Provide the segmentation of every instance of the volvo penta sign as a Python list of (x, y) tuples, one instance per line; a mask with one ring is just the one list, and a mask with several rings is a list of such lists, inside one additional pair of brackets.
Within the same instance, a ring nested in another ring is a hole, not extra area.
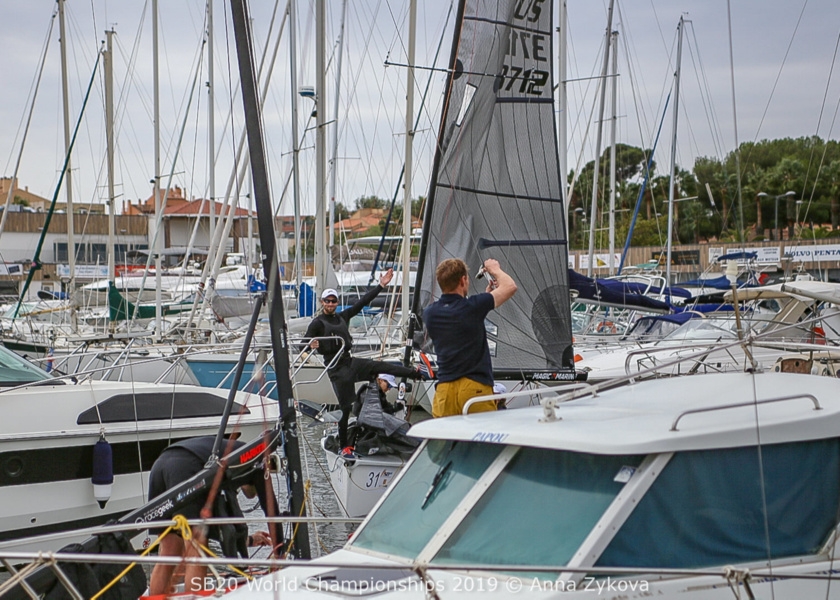
[(790, 256), (793, 262), (812, 263), (827, 261), (840, 261), (840, 245), (836, 244), (829, 244), (825, 245), (807, 245), (787, 246), (785, 249), (785, 254)]

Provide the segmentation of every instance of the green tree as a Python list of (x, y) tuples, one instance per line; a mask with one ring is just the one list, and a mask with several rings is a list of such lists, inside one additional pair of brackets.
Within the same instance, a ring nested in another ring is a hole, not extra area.
[(355, 200), (356, 209), (374, 208), (379, 209), (384, 208), (388, 205), (386, 201), (376, 196), (365, 196), (359, 198)]

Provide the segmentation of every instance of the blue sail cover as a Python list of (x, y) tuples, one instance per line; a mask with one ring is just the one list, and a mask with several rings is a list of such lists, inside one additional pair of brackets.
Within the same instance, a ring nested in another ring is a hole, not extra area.
[[(618, 280), (593, 279), (569, 269), (570, 288), (578, 292), (578, 298), (600, 302), (638, 308), (643, 308), (668, 311), (673, 308), (669, 303), (652, 298), (646, 294), (659, 294), (662, 290), (657, 287), (650, 287), (645, 284)], [(688, 291), (681, 288), (672, 287), (668, 289), (672, 297), (688, 298), (692, 295)]]
[[(726, 276), (720, 276), (720, 277), (708, 279), (698, 279), (680, 282), (680, 286), (700, 287), (708, 289), (727, 290), (731, 290), (731, 284)], [(739, 281), (738, 288), (755, 287), (761, 285), (750, 273), (745, 278), (742, 276), (743, 281)]]
[[(435, 164), (424, 221), (423, 247), (415, 312), (419, 313), (441, 295), (435, 279), (435, 267), (446, 258), (463, 258), (473, 274), (486, 259), (494, 257), (519, 285), (517, 295), (488, 315), (486, 325), (495, 372), (550, 373), (553, 379), (572, 379), (574, 374), (569, 286), (567, 236), (555, 128), (552, 67), (552, 3), (540, 2), (464, 0), (460, 3)], [(485, 292), (486, 281), (471, 279), (469, 294)]]

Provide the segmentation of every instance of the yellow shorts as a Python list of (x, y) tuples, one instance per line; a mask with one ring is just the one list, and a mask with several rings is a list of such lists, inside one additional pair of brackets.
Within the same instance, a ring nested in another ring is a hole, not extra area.
[[(442, 417), (462, 414), (464, 405), (471, 399), (480, 396), (493, 394), (492, 386), (476, 382), (465, 377), (450, 382), (442, 382), (437, 384), (433, 404), (433, 417)], [(469, 409), (469, 414), (492, 411), (497, 409), (495, 401), (474, 403)]]

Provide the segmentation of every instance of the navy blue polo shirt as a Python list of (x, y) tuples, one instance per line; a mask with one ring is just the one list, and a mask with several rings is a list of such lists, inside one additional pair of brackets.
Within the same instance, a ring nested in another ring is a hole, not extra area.
[(484, 322), (488, 313), (495, 308), (495, 298), (487, 292), (465, 298), (458, 294), (442, 294), (439, 300), (428, 306), (423, 313), (423, 320), (427, 331), (432, 339), (437, 357), (438, 372), (437, 377), (440, 382), (454, 381), (463, 377), (488, 385), (493, 385), (492, 366)]

